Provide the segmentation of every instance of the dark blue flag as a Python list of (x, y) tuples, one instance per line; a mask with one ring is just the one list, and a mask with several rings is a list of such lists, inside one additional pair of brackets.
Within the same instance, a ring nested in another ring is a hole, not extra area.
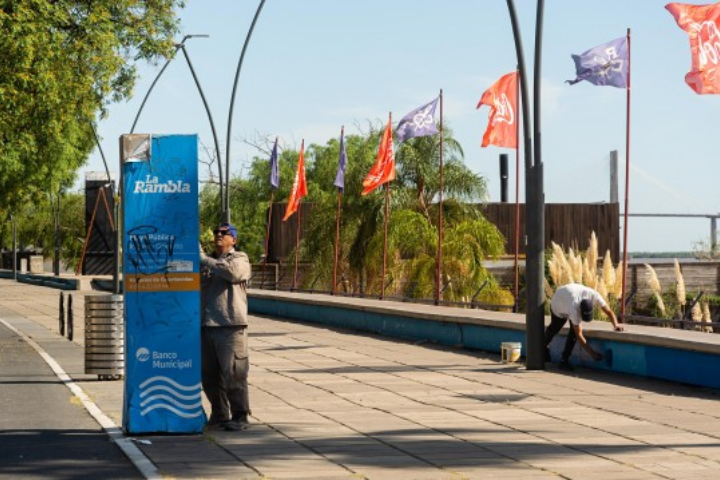
[(572, 55), (576, 68), (576, 79), (567, 81), (571, 86), (584, 80), (599, 86), (612, 86), (620, 88), (627, 88), (629, 62), (627, 46), (627, 37), (622, 37), (593, 48), (579, 55)]
[(273, 189), (277, 189), (279, 186), (279, 177), (278, 154), (278, 139), (276, 138), (272, 151), (270, 159), (270, 184)]
[(344, 129), (341, 134), (340, 145), (339, 163), (337, 172), (334, 184), (338, 189), (340, 193), (344, 193), (344, 175), (346, 170), (347, 158), (344, 139)]
[(395, 133), (398, 142), (402, 142), (408, 139), (415, 137), (432, 135), (438, 133), (435, 120), (435, 112), (439, 99), (439, 97), (429, 103), (414, 110), (401, 119)]

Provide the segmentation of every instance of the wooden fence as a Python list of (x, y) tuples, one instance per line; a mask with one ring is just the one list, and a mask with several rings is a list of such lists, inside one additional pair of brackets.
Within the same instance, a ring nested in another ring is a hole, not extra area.
[[(548, 247), (551, 241), (566, 247), (586, 249), (592, 231), (596, 233), (598, 240), (600, 257), (609, 249), (614, 260), (619, 258), (620, 247), (619, 234), (620, 221), (619, 214), (619, 203), (603, 203), (601, 204), (546, 204), (545, 223), (545, 242)], [(287, 203), (275, 203), (273, 207), (268, 259), (273, 262), (282, 261), (290, 255), (295, 247), (298, 213), (294, 214), (287, 222), (282, 221)], [(480, 206), (485, 217), (499, 229), (506, 239), (506, 251), (509, 255), (514, 252), (515, 218), (515, 205), (508, 203), (488, 203)], [(301, 203), (301, 239), (312, 213), (313, 205), (309, 203)], [(525, 255), (524, 204), (520, 204), (521, 217), (520, 226), (520, 254)]]
[[(551, 241), (566, 248), (579, 249), (583, 251), (587, 249), (591, 232), (595, 232), (598, 239), (599, 256), (603, 257), (606, 251), (610, 250), (613, 259), (618, 259), (620, 254), (620, 247), (619, 230), (620, 226), (619, 203), (603, 203), (601, 204), (546, 204), (545, 221), (545, 246), (549, 247)], [(481, 207), (484, 215), (492, 223), (497, 226), (506, 239), (506, 252), (514, 254), (515, 220), (515, 205), (510, 203), (488, 203)], [(525, 255), (525, 227), (524, 222), (525, 204), (520, 204), (520, 254)]]

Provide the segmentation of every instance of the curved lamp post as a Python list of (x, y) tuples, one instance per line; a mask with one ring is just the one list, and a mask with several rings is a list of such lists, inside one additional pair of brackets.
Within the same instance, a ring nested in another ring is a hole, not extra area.
[[(513, 0), (506, 0), (511, 20), (521, 81), (522, 113), (524, 125), (524, 151), (526, 174), (526, 205), (525, 220), (527, 240), (526, 255), (526, 350), (527, 368), (531, 370), (544, 370), (545, 341), (544, 336), (544, 293), (543, 289), (544, 273), (544, 202), (543, 167), (541, 155), (541, 133), (540, 128), (541, 96), (542, 31), (544, 12), (544, 0), (537, 0), (535, 40), (534, 79), (534, 131), (531, 122), (528, 97), (527, 72), (521, 34)], [(533, 149), (533, 139), (531, 131), (535, 136), (535, 144)]]
[(230, 222), (229, 186), (229, 169), (231, 142), (231, 134), (233, 114), (235, 100), (238, 82), (242, 66), (246, 52), (249, 43), (257, 21), (264, 5), (266, 0), (261, 0), (254, 17), (244, 43), (238, 63), (232, 91), (227, 127), (226, 148), (226, 176), (227, 176), (225, 196), (225, 204), (223, 209), (223, 221)]
[[(120, 278), (120, 246), (122, 242), (120, 238), (121, 233), (118, 222), (119, 216), (119, 203), (116, 201), (113, 214), (112, 224), (114, 229), (113, 234), (114, 266), (113, 264), (113, 293), (117, 294), (121, 293)], [(91, 121), (91, 126), (94, 137), (104, 165), (107, 177), (107, 182), (101, 188), (105, 189), (113, 185), (110, 172), (104, 152), (102, 148), (101, 143), (94, 125)], [(118, 185), (118, 191), (121, 189)]]
[[(223, 180), (221, 154), (218, 138), (213, 119), (209, 106), (191, 61), (184, 44), (185, 39), (189, 38), (191, 36), (186, 36), (180, 44), (175, 47), (181, 49), (186, 60), (200, 95), (209, 120), (213, 137), (218, 165), (220, 189), (220, 196), (221, 210), (225, 210), (223, 206)], [(229, 183), (229, 173), (226, 171), (225, 185)], [(193, 35), (193, 37), (200, 37), (207, 38), (209, 35)], [(225, 195), (229, 194), (226, 187), (226, 191)]]
[[(182, 41), (175, 46), (176, 51), (182, 49), (185, 58), (188, 64), (208, 115), (213, 135), (216, 150), (216, 154), (218, 161), (218, 178), (220, 186), (220, 199), (221, 207), (223, 204), (223, 176), (222, 163), (220, 159), (220, 151), (216, 132), (211, 114), (203, 92), (192, 64), (185, 48), (185, 42), (192, 38), (208, 38), (210, 35), (202, 34), (190, 34), (183, 37)], [(152, 83), (145, 96), (135, 117), (130, 133), (134, 133), (135, 128), (146, 103), (152, 91), (170, 63), (174, 58), (174, 56), (168, 59)]]

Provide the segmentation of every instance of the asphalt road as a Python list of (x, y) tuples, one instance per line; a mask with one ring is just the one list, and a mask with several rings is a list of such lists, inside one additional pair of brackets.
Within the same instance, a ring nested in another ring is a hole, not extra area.
[(0, 478), (27, 479), (128, 479), (143, 478), (136, 469), (60, 380), (35, 350), (13, 332), (0, 323)]

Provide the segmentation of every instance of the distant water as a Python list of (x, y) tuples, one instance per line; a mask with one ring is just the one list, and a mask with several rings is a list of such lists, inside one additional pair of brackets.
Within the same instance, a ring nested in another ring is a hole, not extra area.
[[(679, 253), (677, 257), (665, 254), (661, 254), (656, 257), (651, 254), (647, 254), (643, 253), (642, 256), (635, 256), (629, 255), (629, 264), (641, 264), (645, 263), (652, 264), (672, 264), (676, 258), (680, 264), (695, 263), (703, 262), (695, 258), (684, 256), (689, 254)], [(496, 267), (512, 267), (514, 264), (514, 260), (507, 258), (499, 260), (489, 260), (483, 263), (489, 268)], [(522, 257), (518, 260), (520, 265), (524, 265), (526, 260)], [(613, 259), (614, 264), (617, 264), (618, 259)], [(602, 263), (602, 257), (598, 260)]]
[(677, 259), (679, 263), (683, 264), (686, 263), (698, 263), (703, 261), (695, 258), (679, 257), (664, 257), (649, 257), (651, 256), (633, 257), (631, 255), (627, 263), (632, 264), (642, 264), (644, 263), (653, 264), (674, 263), (674, 260)]

